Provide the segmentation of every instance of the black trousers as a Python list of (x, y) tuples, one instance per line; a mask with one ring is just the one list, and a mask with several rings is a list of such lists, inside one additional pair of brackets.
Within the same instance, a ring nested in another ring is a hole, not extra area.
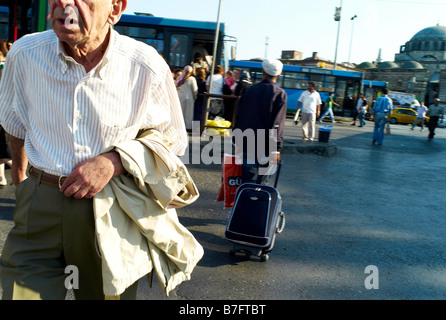
[(429, 134), (428, 138), (432, 140), (435, 134), (435, 129), (437, 126), (439, 118), (439, 116), (431, 116), (429, 120), (428, 127), (429, 130)]

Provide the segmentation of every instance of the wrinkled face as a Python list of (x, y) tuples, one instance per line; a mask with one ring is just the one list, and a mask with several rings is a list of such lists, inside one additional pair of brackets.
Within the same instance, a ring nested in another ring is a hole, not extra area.
[(50, 17), (53, 29), (61, 41), (71, 44), (79, 44), (97, 40), (106, 35), (109, 29), (109, 24), (112, 23), (111, 18), (113, 11), (113, 5), (117, 0), (48, 0), (51, 12)]

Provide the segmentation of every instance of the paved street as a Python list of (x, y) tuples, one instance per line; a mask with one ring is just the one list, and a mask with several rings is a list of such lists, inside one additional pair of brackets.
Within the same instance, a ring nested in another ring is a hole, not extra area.
[[(372, 122), (361, 128), (351, 126), (349, 121), (335, 123), (330, 139), (337, 146), (337, 153), (329, 157), (298, 153), (296, 147), (301, 145), (301, 125), (296, 126), (288, 118), (285, 138), (287, 147), (283, 156), (284, 163), (278, 188), (281, 193), (286, 220), (285, 230), (277, 237), (275, 247), (266, 263), (254, 257), (248, 260), (241, 256), (231, 257), (229, 253), (231, 245), (223, 236), (230, 209), (223, 209), (223, 203), (215, 201), (219, 189), (221, 174), (221, 165), (187, 165), (201, 192), (201, 198), (195, 203), (178, 211), (179, 219), (196, 237), (205, 249), (205, 255), (195, 270), (190, 281), (185, 282), (167, 298), (163, 296), (155, 279), (153, 288), (149, 288), (144, 278), (140, 280), (138, 300), (173, 300), (278, 300), (337, 299), (341, 300), (398, 299), (446, 299), (446, 218), (445, 214), (446, 200), (444, 191), (446, 168), (446, 129), (438, 128), (434, 141), (427, 141), (427, 128), (423, 133), (417, 128), (412, 132), (407, 125), (392, 125), (392, 134), (386, 137), (382, 146), (371, 145)], [(14, 204), (14, 186), (0, 189), (0, 250), (12, 223), (12, 211)], [(370, 273), (365, 273), (366, 267), (372, 265), (378, 270), (372, 274), (379, 277), (379, 289), (366, 289), (365, 282)]]

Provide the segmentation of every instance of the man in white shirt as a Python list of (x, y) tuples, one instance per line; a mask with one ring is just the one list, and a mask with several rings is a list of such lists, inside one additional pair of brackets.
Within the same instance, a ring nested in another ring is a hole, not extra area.
[(417, 124), (420, 119), (420, 124), (421, 130), (419, 131), (423, 131), (424, 127), (424, 122), (428, 109), (424, 104), (424, 102), (420, 102), (422, 103), (418, 106), (417, 113), (417, 115), (410, 129), (413, 130), (414, 128)]
[(299, 98), (298, 103), (297, 110), (301, 109), (301, 115), (303, 138), (304, 141), (308, 140), (313, 141), (315, 134), (315, 127), (316, 119), (320, 114), (320, 109), (321, 101), (320, 94), (316, 90), (316, 85), (313, 81), (309, 81), (307, 89), (309, 90), (303, 92)]
[[(114, 32), (112, 26), (118, 22), (127, 5), (127, 0), (81, 0), (74, 2), (50, 0), (52, 30), (23, 37), (14, 43), (7, 58), (0, 88), (0, 123), (10, 135), (13, 164), (11, 173), (16, 189), (15, 225), (9, 234), (1, 257), (0, 270), (4, 299), (64, 299), (67, 291), (65, 268), (74, 265), (79, 271), (79, 287), (74, 290), (77, 299), (105, 299), (102, 289), (101, 262), (95, 244), (95, 230), (92, 199), (113, 177), (126, 172), (117, 152), (101, 153), (104, 149), (120, 142), (134, 139), (140, 129), (155, 128), (172, 137), (173, 151), (181, 156), (187, 146), (187, 137), (180, 105), (169, 67), (152, 47)], [(121, 298), (136, 298), (136, 285), (130, 288)], [(28, 162), (31, 166), (27, 178)]]

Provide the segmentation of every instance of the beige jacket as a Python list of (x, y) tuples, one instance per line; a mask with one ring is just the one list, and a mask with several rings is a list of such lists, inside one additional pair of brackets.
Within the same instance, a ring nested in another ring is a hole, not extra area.
[(198, 198), (199, 193), (186, 168), (177, 156), (170, 152), (169, 143), (163, 139), (163, 135), (155, 130), (148, 130), (135, 139), (115, 146), (115, 150), (119, 153), (123, 164), (128, 173), (114, 177), (106, 187), (93, 198), (97, 241), (102, 260), (103, 291), (106, 296), (118, 296), (128, 287), (143, 276), (154, 271), (162, 288), (166, 295), (183, 281), (190, 279), (192, 271), (204, 253), (203, 248), (186, 228), (180, 224), (175, 209), (190, 204)]

